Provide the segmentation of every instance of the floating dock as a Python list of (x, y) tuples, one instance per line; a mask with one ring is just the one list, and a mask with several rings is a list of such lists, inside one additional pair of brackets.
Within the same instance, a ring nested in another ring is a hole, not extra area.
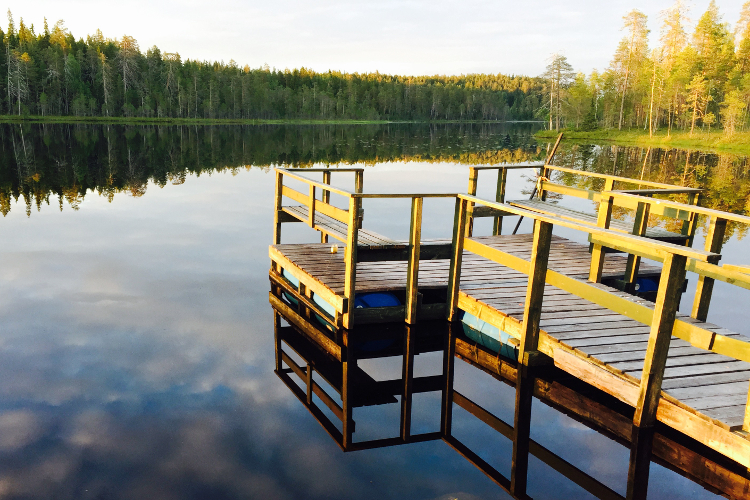
[[(306, 177), (301, 170), (277, 169), (274, 244), (270, 248), (272, 282), (327, 325), (327, 329), (355, 339), (359, 329), (369, 325), (403, 320), (408, 326), (443, 318), (455, 325), (465, 316), (496, 329), (517, 354), (517, 362), (534, 386), (535, 370), (551, 365), (632, 408), (633, 438), (635, 454), (649, 453), (654, 439), (649, 432), (658, 423), (679, 432), (744, 467), (750, 468), (748, 389), (750, 378), (750, 338), (705, 321), (715, 280), (750, 289), (750, 268), (742, 264), (720, 265), (720, 251), (727, 222), (750, 224), (750, 218), (699, 207), (700, 190), (580, 171), (550, 165), (555, 150), (540, 168), (534, 200), (505, 201), (507, 170), (529, 166), (471, 167), (468, 194), (364, 194), (362, 169), (352, 169), (357, 183), (353, 192), (330, 187), (331, 171), (323, 169), (323, 183)], [(369, 198), (408, 198), (412, 199), (410, 241), (396, 241), (363, 229), (362, 200)], [(451, 240), (423, 241), (421, 237), (422, 203), (426, 197), (451, 197), (457, 203)], [(281, 225), (286, 222), (303, 222), (322, 233), (322, 242), (331, 237), (344, 243), (343, 251), (335, 252), (330, 243), (281, 245)], [(551, 193), (588, 199), (598, 205), (594, 216), (565, 209), (547, 199)], [(481, 170), (498, 171), (497, 195), (494, 201), (475, 197), (478, 175)], [(368, 293), (391, 293), (401, 305), (358, 309), (354, 301)], [(501, 234), (504, 217), (521, 216), (534, 221), (533, 234)], [(695, 300), (690, 317), (677, 312), (689, 271), (696, 279)], [(590, 177), (590, 188), (571, 187), (551, 181), (555, 172)], [(691, 248), (700, 216), (709, 219), (705, 250)], [(551, 234), (554, 225), (585, 234), (591, 244), (584, 245)], [(494, 217), (493, 235), (473, 236), (473, 220), (478, 217)], [(677, 233), (649, 225), (650, 215), (676, 219)], [(614, 208), (634, 211), (632, 224), (613, 219)], [(345, 198), (348, 209), (338, 208), (329, 201), (332, 192)], [(306, 194), (285, 184), (285, 177), (306, 186)], [(647, 281), (655, 285), (650, 293), (639, 293), (639, 286)], [(665, 198), (686, 195), (687, 202)], [(284, 197), (302, 205), (284, 205)], [(628, 184), (636, 186), (627, 190), (614, 188)], [(644, 472), (630, 471), (634, 477)]]

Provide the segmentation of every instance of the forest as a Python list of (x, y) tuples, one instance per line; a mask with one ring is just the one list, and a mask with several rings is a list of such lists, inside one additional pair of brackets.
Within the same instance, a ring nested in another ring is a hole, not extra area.
[(233, 60), (229, 63), (183, 60), (178, 52), (164, 52), (154, 45), (143, 53), (134, 38), (126, 35), (118, 39), (106, 38), (99, 30), (83, 39), (76, 39), (61, 19), (50, 28), (46, 19), (41, 31), (20, 19), (17, 27), (9, 10), (7, 31), (0, 32), (0, 83), (0, 114), (34, 116), (126, 117), (268, 120), (302, 119), (329, 120), (391, 120), (395, 121), (474, 120), (498, 121), (534, 119), (544, 99), (545, 79), (533, 77), (479, 74), (456, 76), (398, 76), (375, 73), (360, 74), (331, 71), (320, 73), (303, 68), (291, 70), (242, 67)]
[(635, 9), (623, 17), (623, 36), (608, 67), (602, 72), (594, 71), (589, 75), (575, 72), (565, 56), (557, 54), (552, 57), (544, 75), (548, 83), (545, 101), (550, 129), (566, 128), (590, 131), (599, 128), (618, 129), (639, 128), (652, 135), (657, 131), (668, 134), (676, 130), (691, 134), (698, 129), (710, 132), (712, 127), (720, 126), (726, 136), (747, 130), (750, 120), (750, 1), (744, 4), (739, 18), (733, 28), (724, 19), (714, 0), (695, 22), (691, 24), (689, 8), (683, 0), (677, 0), (670, 8), (660, 13), (657, 46), (649, 47), (648, 16)]

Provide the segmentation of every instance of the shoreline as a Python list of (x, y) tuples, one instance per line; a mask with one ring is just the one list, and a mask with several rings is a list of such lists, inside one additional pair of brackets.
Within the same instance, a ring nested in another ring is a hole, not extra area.
[(633, 129), (620, 131), (612, 129), (606, 130), (602, 129), (588, 132), (569, 130), (554, 131), (544, 130), (535, 133), (535, 139), (555, 139), (560, 132), (564, 132), (564, 140), (578, 143), (583, 142), (620, 145), (671, 148), (719, 153), (728, 153), (750, 155), (750, 132), (738, 132), (730, 137), (726, 136), (721, 129), (708, 133), (704, 131), (696, 131), (691, 138), (689, 132), (675, 131), (668, 137), (665, 131), (660, 131), (649, 137), (648, 132)]

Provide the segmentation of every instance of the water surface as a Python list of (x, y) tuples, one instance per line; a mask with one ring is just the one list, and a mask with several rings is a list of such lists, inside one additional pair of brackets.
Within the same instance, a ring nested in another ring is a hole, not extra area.
[[(149, 127), (38, 125), (3, 125), (0, 134), (0, 344), (0, 497), (14, 498), (508, 498), (504, 491), (440, 441), (351, 453), (343, 453), (274, 374), (273, 322), (268, 299), (268, 248), (272, 234), (273, 165), (365, 165), (365, 191), (465, 191), (468, 163), (543, 160), (548, 146), (534, 142), (531, 126), (448, 125), (216, 127)], [(707, 187), (706, 205), (736, 211), (746, 210), (750, 188), (747, 158), (634, 148), (564, 146), (559, 160), (587, 169)], [(624, 495), (629, 450), (542, 404), (534, 405), (532, 438)], [(512, 423), (514, 400), (513, 389), (457, 361), (456, 387)], [(480, 456), (500, 469), (509, 469), (511, 444), (457, 410), (453, 427)], [(532, 458), (528, 493), (534, 498), (585, 498), (587, 494), (560, 474)], [(365, 227), (395, 237), (407, 236), (409, 203), (373, 202), (365, 205)], [(651, 498), (710, 498), (715, 494), (659, 465), (651, 464)], [(709, 319), (746, 334), (743, 291), (717, 286)], [(377, 437), (398, 429), (398, 408), (372, 407), (363, 412), (362, 434)], [(425, 237), (446, 237), (452, 224), (453, 201), (426, 202)], [(415, 399), (415, 429), (438, 430), (439, 396)], [(733, 228), (724, 252), (727, 262), (750, 263), (744, 229)], [(528, 196), (534, 175), (514, 173), (509, 180), (509, 198)], [(401, 362), (387, 359), (369, 363), (367, 370), (384, 379), (400, 375)], [(317, 241), (317, 235), (301, 225), (285, 225), (284, 242)], [(439, 373), (441, 356), (417, 356), (417, 371)], [(494, 195), (493, 174), (482, 174), (479, 195)], [(334, 185), (352, 186), (348, 174), (334, 174)]]

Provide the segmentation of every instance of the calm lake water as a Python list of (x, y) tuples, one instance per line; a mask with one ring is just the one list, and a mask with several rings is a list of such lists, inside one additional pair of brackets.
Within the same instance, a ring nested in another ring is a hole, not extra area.
[[(274, 166), (365, 165), (365, 192), (466, 192), (469, 163), (543, 160), (549, 145), (533, 141), (534, 125), (162, 127), (4, 125), (0, 127), (0, 387), (0, 498), (462, 498), (509, 498), (497, 485), (440, 440), (344, 454), (274, 373), (274, 318), (268, 300), (268, 247), (272, 238)], [(750, 171), (746, 157), (564, 144), (556, 164), (707, 188), (704, 205), (740, 212), (750, 208)], [(532, 414), (531, 438), (619, 493), (625, 494), (629, 449), (537, 401)], [(457, 360), (456, 388), (505, 420), (513, 422), (514, 390)], [(508, 475), (512, 443), (457, 409), (453, 429), (479, 456)], [(588, 493), (537, 459), (531, 458), (528, 494), (534, 498), (588, 498)], [(409, 202), (373, 202), (364, 206), (366, 228), (397, 238), (408, 235)], [(748, 335), (745, 290), (717, 285), (709, 320)], [(712, 498), (714, 493), (654, 462), (649, 485), (650, 498)], [(357, 421), (359, 439), (398, 434), (399, 405), (365, 407)], [(453, 200), (426, 201), (424, 238), (449, 236), (453, 220)], [(423, 432), (439, 430), (440, 395), (429, 393), (415, 398), (413, 428)], [(732, 227), (723, 253), (725, 262), (750, 264), (750, 245), (743, 228)], [(399, 378), (402, 360), (387, 358), (360, 364), (376, 379)], [(534, 183), (531, 172), (510, 174), (508, 199), (527, 197)], [(318, 235), (302, 225), (284, 225), (284, 242), (318, 242)], [(420, 374), (441, 373), (442, 353), (418, 355), (415, 370)], [(480, 178), (479, 196), (494, 196), (494, 173)], [(351, 188), (351, 177), (334, 173), (334, 185)], [(690, 285), (681, 305), (687, 311), (692, 301)], [(492, 230), (481, 222), (476, 235)], [(695, 246), (703, 246), (702, 229)]]

